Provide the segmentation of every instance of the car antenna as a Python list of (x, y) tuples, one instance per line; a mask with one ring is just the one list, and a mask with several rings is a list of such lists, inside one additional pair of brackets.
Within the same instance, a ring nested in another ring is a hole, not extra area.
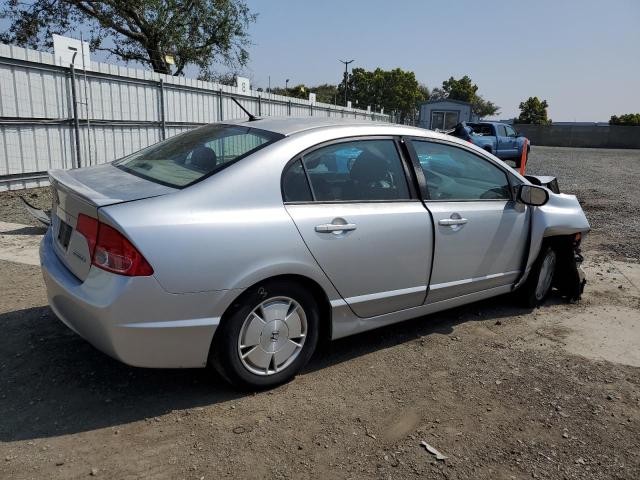
[(254, 121), (259, 120), (259, 117), (257, 117), (248, 111), (235, 97), (231, 97), (232, 100), (237, 104), (240, 109), (244, 111), (247, 116), (249, 117), (249, 121)]

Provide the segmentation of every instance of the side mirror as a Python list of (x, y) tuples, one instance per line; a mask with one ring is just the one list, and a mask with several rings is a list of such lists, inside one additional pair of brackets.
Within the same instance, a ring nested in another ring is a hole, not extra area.
[(536, 206), (540, 206), (544, 205), (548, 202), (549, 198), (549, 193), (545, 188), (533, 185), (528, 185), (524, 184), (519, 186), (517, 197), (517, 200), (527, 205)]

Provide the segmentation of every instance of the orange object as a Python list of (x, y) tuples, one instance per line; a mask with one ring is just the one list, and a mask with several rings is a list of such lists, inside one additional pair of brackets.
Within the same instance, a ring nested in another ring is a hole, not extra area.
[(519, 174), (524, 175), (525, 173), (527, 158), (527, 152), (529, 141), (525, 137), (525, 141), (523, 145), (521, 157), (520, 168)]

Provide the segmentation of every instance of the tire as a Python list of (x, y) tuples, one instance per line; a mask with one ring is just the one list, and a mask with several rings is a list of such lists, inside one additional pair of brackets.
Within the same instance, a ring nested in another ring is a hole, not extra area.
[(533, 265), (529, 276), (519, 292), (520, 301), (525, 307), (532, 308), (536, 308), (543, 304), (550, 292), (553, 284), (558, 256), (557, 251), (550, 246), (543, 244), (541, 252)]
[(251, 390), (271, 388), (293, 379), (310, 359), (318, 343), (319, 321), (319, 310), (317, 302), (311, 293), (293, 282), (273, 281), (252, 288), (243, 294), (224, 316), (215, 334), (210, 351), (209, 362), (225, 379), (238, 388)]

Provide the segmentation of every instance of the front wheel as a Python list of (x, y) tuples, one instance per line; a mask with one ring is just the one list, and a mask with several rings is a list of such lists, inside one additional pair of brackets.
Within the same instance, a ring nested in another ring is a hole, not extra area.
[(526, 307), (533, 308), (540, 306), (549, 294), (551, 290), (556, 269), (557, 257), (556, 251), (550, 246), (543, 246), (542, 251), (532, 267), (530, 274), (525, 283), (521, 288), (520, 295), (522, 302)]
[(267, 388), (281, 384), (293, 378), (307, 363), (314, 351), (318, 340), (319, 322), (318, 306), (314, 298), (308, 291), (293, 283), (287, 282), (270, 282), (254, 288), (245, 293), (224, 317), (218, 330), (214, 336), (209, 362), (233, 385), (246, 389)]

